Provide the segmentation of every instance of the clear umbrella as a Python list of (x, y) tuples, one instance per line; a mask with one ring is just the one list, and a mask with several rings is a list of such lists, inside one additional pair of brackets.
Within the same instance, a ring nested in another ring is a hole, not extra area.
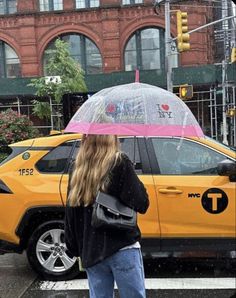
[(132, 83), (104, 89), (90, 97), (79, 109), (75, 114), (65, 129), (66, 132), (74, 132), (86, 134), (109, 134), (139, 136), (194, 136), (201, 137), (204, 135), (200, 126), (192, 113), (185, 103), (174, 94), (158, 87), (141, 83)]

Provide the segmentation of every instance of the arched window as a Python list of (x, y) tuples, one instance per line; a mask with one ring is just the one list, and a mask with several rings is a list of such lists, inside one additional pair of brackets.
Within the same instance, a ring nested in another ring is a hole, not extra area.
[[(147, 28), (138, 30), (132, 35), (127, 44), (125, 48), (124, 58), (125, 60), (125, 70), (129, 71), (137, 69), (143, 70), (160, 69), (164, 69), (165, 65), (165, 39), (164, 35), (165, 33), (163, 29), (151, 28)], [(172, 48), (172, 67), (178, 67), (178, 58), (176, 48)]]
[(12, 78), (19, 77), (20, 75), (20, 62), (18, 57), (16, 53), (13, 49), (12, 47), (11, 47), (6, 43), (0, 40), (0, 78)]
[[(79, 62), (86, 74), (92, 74), (101, 73), (102, 71), (102, 60), (100, 52), (95, 43), (85, 36), (84, 35), (74, 34), (70, 34), (66, 35), (60, 36), (61, 39), (69, 43), (69, 47), (71, 55), (75, 60)], [(46, 50), (51, 49), (55, 48), (54, 47), (55, 40), (53, 40), (48, 46)], [(45, 64), (48, 58), (48, 54), (44, 54), (43, 62), (45, 66)]]
[(15, 0), (0, 0), (0, 15), (8, 14), (12, 14), (17, 12), (17, 1)]

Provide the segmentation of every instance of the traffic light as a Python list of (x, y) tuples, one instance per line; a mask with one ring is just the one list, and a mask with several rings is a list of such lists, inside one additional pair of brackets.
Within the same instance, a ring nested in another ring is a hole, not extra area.
[(229, 117), (235, 117), (236, 115), (236, 108), (228, 108), (227, 112), (226, 110), (226, 115)]
[(177, 43), (179, 52), (181, 52), (186, 51), (190, 49), (190, 34), (186, 33), (188, 32), (188, 28), (187, 23), (188, 23), (187, 16), (187, 12), (181, 12), (179, 9), (177, 12)]
[(236, 62), (236, 47), (233, 47), (231, 53), (231, 63), (232, 63)]
[(180, 85), (179, 88), (179, 97), (182, 99), (191, 99), (193, 96), (193, 86), (191, 85)]

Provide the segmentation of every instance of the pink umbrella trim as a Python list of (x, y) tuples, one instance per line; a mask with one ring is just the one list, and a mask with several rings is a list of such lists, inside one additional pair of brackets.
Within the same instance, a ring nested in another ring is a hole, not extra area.
[(64, 132), (74, 132), (86, 134), (108, 134), (119, 135), (142, 136), (176, 136), (191, 137), (189, 136), (196, 137), (204, 137), (203, 131), (201, 129), (198, 125), (187, 125), (184, 127), (181, 125), (160, 125), (138, 124), (127, 124), (121, 123), (123, 124), (115, 123), (80, 123), (71, 121), (66, 128)]

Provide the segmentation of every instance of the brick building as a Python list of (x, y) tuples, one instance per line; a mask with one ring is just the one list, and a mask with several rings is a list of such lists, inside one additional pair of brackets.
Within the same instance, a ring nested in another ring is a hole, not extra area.
[[(85, 69), (86, 73), (107, 73), (117, 71), (131, 70), (137, 67), (146, 70), (164, 68), (164, 33), (165, 29), (164, 6), (160, 7), (158, 15), (154, 12), (152, 0), (96, 0), (17, 0), (0, 0), (0, 45), (1, 77), (12, 77), (17, 76), (28, 77), (39, 76), (43, 74), (43, 68), (44, 52), (59, 35), (70, 42), (72, 54), (78, 59)], [(214, 47), (213, 28), (209, 27), (204, 30), (191, 34), (191, 50), (178, 55), (174, 55), (174, 66), (190, 66), (210, 64), (214, 63)], [(188, 20), (189, 30), (200, 26), (213, 20), (214, 14), (214, 8), (211, 2), (201, 1), (181, 1), (185, 4), (171, 6), (172, 10), (180, 9), (188, 12)], [(171, 15), (171, 36), (176, 37), (176, 15), (173, 11)], [(5, 55), (5, 64), (3, 61)]]
[[(44, 64), (47, 60), (46, 50), (53, 46), (55, 39), (59, 37), (69, 42), (71, 54), (82, 66), (86, 74), (85, 79), (90, 92), (116, 84), (134, 81), (133, 71), (139, 67), (141, 81), (166, 88), (165, 53), (165, 16), (164, 5), (162, 4), (154, 10), (153, 0), (26, 0), (0, 0), (0, 98), (29, 94), (34, 93), (27, 85), (30, 77), (44, 76)], [(190, 38), (191, 50), (182, 53), (178, 53), (175, 42), (172, 43), (172, 54), (173, 80), (174, 86), (185, 83), (194, 84), (194, 91), (209, 89), (221, 80), (221, 66), (213, 64), (224, 60), (224, 49), (222, 45), (222, 41), (217, 43), (214, 32), (215, 27), (210, 26), (202, 30), (192, 33)], [(172, 37), (176, 37), (177, 33), (176, 18), (176, 10), (188, 11), (188, 30), (193, 29), (213, 21), (221, 9), (219, 2), (199, 0), (191, 1), (176, 1), (171, 1), (171, 21), (170, 28)], [(233, 71), (230, 64), (227, 70), (229, 79), (233, 77)]]

